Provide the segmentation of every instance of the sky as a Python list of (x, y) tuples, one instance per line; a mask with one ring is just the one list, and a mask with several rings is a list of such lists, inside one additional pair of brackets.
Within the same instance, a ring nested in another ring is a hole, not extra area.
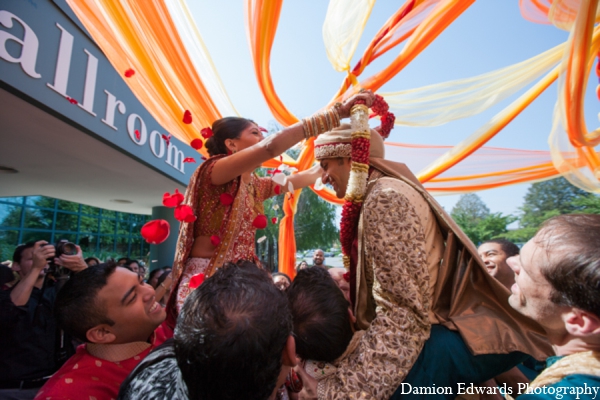
[[(567, 40), (568, 33), (550, 25), (535, 24), (521, 17), (518, 0), (479, 0), (472, 5), (409, 65), (379, 90), (389, 92), (418, 87), (478, 75), (528, 59)], [(271, 57), (271, 73), (275, 88), (283, 103), (299, 118), (308, 116), (328, 103), (338, 89), (345, 75), (334, 70), (327, 58), (322, 37), (322, 27), (329, 2), (322, 0), (285, 0), (283, 5)], [(252, 119), (267, 127), (272, 126), (275, 122), (259, 89), (252, 64), (246, 33), (243, 1), (237, 0), (192, 0), (188, 5), (232, 103), (241, 115)], [(553, 111), (557, 95), (557, 88), (555, 83), (506, 128), (485, 145), (489, 146), (535, 150), (548, 150), (548, 137), (551, 131)], [(419, 128), (395, 127), (388, 141), (422, 144), (455, 145), (472, 133), (522, 93), (521, 91), (479, 115), (437, 127)], [(529, 185), (522, 184), (477, 192), (492, 212), (516, 215)], [(351, 63), (353, 67), (369, 42), (382, 25), (403, 2), (387, 0), (379, 0), (375, 5)], [(595, 95), (597, 80), (593, 78), (588, 82), (588, 93), (586, 97), (586, 120), (590, 129), (598, 127), (598, 100)], [(363, 79), (387, 66), (402, 48), (403, 44), (373, 62), (362, 74)], [(458, 195), (436, 197), (449, 212), (458, 200)]]

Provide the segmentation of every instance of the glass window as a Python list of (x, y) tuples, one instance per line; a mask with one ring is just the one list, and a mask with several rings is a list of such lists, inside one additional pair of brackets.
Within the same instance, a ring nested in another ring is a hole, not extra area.
[(93, 216), (95, 216), (99, 215), (100, 208), (84, 205), (81, 205), (81, 213)]
[(30, 229), (52, 229), (53, 211), (37, 209), (38, 208), (25, 207), (25, 216), (24, 227)]
[(29, 196), (27, 197), (26, 198), (26, 204), (28, 205), (37, 206), (41, 207), (54, 208), (55, 203), (55, 199), (43, 197), (44, 196)]
[(83, 233), (85, 234), (80, 234), (79, 239), (79, 243), (78, 243), (81, 248), (84, 255), (84, 258), (92, 256), (96, 253), (96, 249), (98, 237), (90, 233)]
[(129, 237), (124, 236), (120, 236), (117, 238), (116, 251), (116, 252), (122, 256), (128, 256), (129, 254)]
[(129, 221), (125, 221), (121, 220), (119, 222), (118, 220), (117, 233), (117, 234), (122, 235), (129, 235), (131, 225)]
[(21, 242), (24, 243), (31, 241), (35, 241), (44, 240), (50, 243), (52, 242), (52, 232), (46, 231), (32, 231), (24, 230), (23, 232), (23, 236)]
[(108, 234), (113, 235), (115, 232), (116, 224), (116, 220), (104, 219), (104, 217), (101, 221), (100, 232), (102, 234)]
[(97, 232), (98, 230), (98, 218), (96, 217), (81, 215), (80, 218), (80, 232)]
[(101, 236), (100, 239), (100, 250), (101, 252), (110, 253), (111, 255), (115, 255), (114, 244), (114, 238), (111, 236)]
[(0, 261), (11, 260), (14, 250), (19, 243), (19, 231), (15, 230), (0, 230)]
[(70, 214), (59, 212), (57, 212), (56, 217), (56, 221), (55, 230), (59, 231), (69, 231), (76, 232), (78, 227), (78, 214)]
[(74, 212), (78, 213), (79, 211), (79, 204), (64, 200), (58, 200), (58, 209), (60, 210)]
[(116, 213), (115, 211), (107, 210), (102, 210), (102, 217), (105, 218), (114, 218), (116, 217)]
[(12, 205), (0, 203), (0, 226), (20, 227), (21, 223), (21, 218), (23, 207), (18, 205)]
[(23, 202), (24, 197), (0, 197), (0, 201), (5, 202), (16, 204), (22, 204)]

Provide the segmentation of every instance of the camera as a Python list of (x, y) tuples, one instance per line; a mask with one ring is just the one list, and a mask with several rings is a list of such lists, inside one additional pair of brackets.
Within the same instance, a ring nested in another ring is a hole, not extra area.
[[(58, 258), (62, 255), (76, 255), (78, 252), (76, 245), (66, 239), (60, 239), (54, 244), (55, 250), (55, 256), (48, 259), (49, 269), (47, 274), (55, 277), (56, 278), (66, 275), (68, 275), (69, 271), (65, 271), (63, 267), (54, 263), (54, 258)], [(48, 245), (53, 245), (51, 244), (45, 244)]]

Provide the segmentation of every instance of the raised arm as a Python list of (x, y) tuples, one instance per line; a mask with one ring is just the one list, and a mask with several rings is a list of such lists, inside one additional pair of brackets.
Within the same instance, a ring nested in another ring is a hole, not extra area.
[[(247, 172), (253, 171), (264, 162), (278, 156), (304, 139), (316, 136), (326, 131), (327, 121), (322, 112), (286, 128), (276, 134), (270, 136), (250, 146), (237, 151), (232, 154), (217, 161), (212, 169), (211, 180), (214, 185), (222, 185)], [(369, 91), (364, 91), (353, 96), (331, 111), (341, 119), (349, 117), (351, 107), (359, 100), (364, 101), (367, 106), (371, 105), (375, 96)], [(257, 125), (254, 129), (262, 136)]]

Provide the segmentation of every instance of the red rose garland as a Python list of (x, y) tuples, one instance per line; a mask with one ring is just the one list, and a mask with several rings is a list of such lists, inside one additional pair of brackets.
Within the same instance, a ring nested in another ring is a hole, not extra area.
[[(367, 132), (355, 131), (352, 133), (351, 170), (349, 182), (342, 211), (341, 225), (340, 230), (340, 238), (345, 268), (350, 269), (350, 256), (354, 239), (357, 237), (358, 223), (366, 188), (366, 181), (368, 178), (368, 167), (370, 151), (370, 133), (367, 126)], [(380, 116), (382, 122), (378, 130), (384, 139), (388, 137), (394, 124), (395, 118), (394, 114), (389, 112), (389, 106), (381, 96), (375, 95), (376, 98), (371, 108), (375, 115)], [(361, 121), (359, 114), (361, 111), (359, 104), (365, 104), (361, 101), (358, 101), (351, 111), (351, 118), (360, 120), (356, 123), (365, 125), (366, 121)]]

